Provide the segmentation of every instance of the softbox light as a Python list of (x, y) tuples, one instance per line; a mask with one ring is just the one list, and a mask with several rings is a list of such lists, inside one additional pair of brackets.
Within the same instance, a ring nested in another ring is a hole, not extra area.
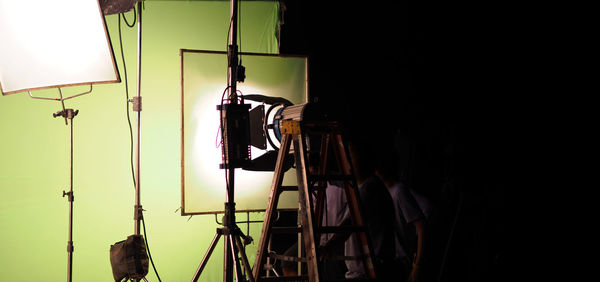
[(30, 0), (24, 1), (0, 0), (0, 88), (3, 94), (9, 94), (36, 89), (114, 82), (120, 81), (104, 19), (98, 0)]

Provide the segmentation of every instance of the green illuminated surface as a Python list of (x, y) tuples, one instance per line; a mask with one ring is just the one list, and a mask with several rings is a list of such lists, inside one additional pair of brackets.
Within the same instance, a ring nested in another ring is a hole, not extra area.
[[(142, 89), (141, 195), (151, 253), (162, 281), (190, 281), (202, 259), (218, 227), (213, 216), (181, 217), (179, 209), (181, 203), (180, 132), (180, 87), (179, 52), (180, 48), (225, 51), (230, 3), (222, 1), (166, 1), (152, 1), (145, 4), (143, 28)], [(26, 92), (0, 97), (0, 274), (0, 281), (66, 281), (68, 218), (68, 202), (61, 192), (69, 189), (69, 128), (62, 120), (51, 115), (61, 109), (58, 102), (30, 99)], [(109, 257), (109, 246), (134, 233), (133, 208), (135, 199), (129, 160), (129, 133), (125, 108), (125, 82), (118, 84), (97, 85), (91, 94), (66, 101), (66, 106), (80, 111), (74, 122), (74, 246), (73, 281), (113, 281)], [(279, 5), (275, 2), (248, 2), (241, 5), (242, 21), (242, 47), (244, 52), (276, 53), (275, 20)], [(130, 94), (135, 96), (136, 30), (122, 24)], [(200, 281), (222, 281), (222, 239), (201, 276)], [(106, 19), (122, 81), (124, 77), (118, 41), (117, 15), (110, 15)], [(260, 235), (260, 224), (252, 224), (249, 232), (257, 242)], [(253, 243), (246, 250), (252, 265), (258, 243)], [(36, 96), (58, 96), (56, 89), (34, 92)], [(83, 92), (87, 87), (65, 89), (65, 95)], [(147, 278), (151, 281), (158, 281), (151, 267)], [(263, 214), (250, 214), (251, 219), (262, 219)], [(131, 112), (135, 134), (136, 113)], [(238, 219), (245, 219), (245, 214), (239, 214)], [(128, 19), (133, 20), (133, 15), (129, 12)]]

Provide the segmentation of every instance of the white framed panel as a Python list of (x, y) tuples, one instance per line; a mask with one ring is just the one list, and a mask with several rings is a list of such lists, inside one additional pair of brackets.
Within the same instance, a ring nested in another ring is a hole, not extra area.
[[(226, 190), (225, 171), (219, 168), (222, 158), (222, 149), (219, 144), (219, 128), (220, 114), (216, 107), (220, 102), (227, 85), (227, 52), (192, 50), (181, 49), (181, 155), (182, 215), (218, 213), (223, 211), (226, 198)], [(238, 94), (246, 95), (255, 94), (286, 99), (294, 104), (308, 103), (308, 58), (304, 56), (241, 53), (241, 60), (246, 68), (246, 80), (237, 84)], [(265, 211), (273, 177), (273, 172), (246, 171), (241, 169), (236, 169), (235, 186), (236, 211)], [(278, 209), (298, 209), (298, 192), (286, 192), (280, 196)], [(291, 169), (284, 174), (283, 185), (295, 185), (297, 180), (295, 169)], [(252, 160), (266, 152), (252, 147)], [(261, 103), (245, 100), (254, 108)], [(273, 149), (269, 144), (268, 149)]]

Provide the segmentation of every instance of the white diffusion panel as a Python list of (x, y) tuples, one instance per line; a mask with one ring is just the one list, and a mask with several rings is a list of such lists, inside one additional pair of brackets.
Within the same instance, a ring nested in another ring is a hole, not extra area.
[(102, 12), (97, 0), (29, 0), (25, 1), (9, 0), (0, 0), (0, 84), (3, 95), (34, 89), (120, 81)]

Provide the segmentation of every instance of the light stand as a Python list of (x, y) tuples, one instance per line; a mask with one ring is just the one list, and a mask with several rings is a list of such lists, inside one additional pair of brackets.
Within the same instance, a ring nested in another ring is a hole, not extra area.
[(137, 19), (138, 31), (137, 52), (137, 94), (131, 101), (133, 104), (133, 111), (137, 112), (137, 133), (135, 177), (136, 183), (135, 195), (134, 218), (135, 223), (134, 232), (135, 235), (140, 235), (141, 220), (143, 219), (141, 202), (140, 161), (141, 115), (142, 106), (141, 102), (141, 42), (142, 28), (141, 24), (142, 12), (142, 1), (137, 2)]
[(36, 99), (58, 101), (60, 102), (63, 110), (53, 114), (53, 118), (59, 117), (63, 117), (66, 125), (69, 125), (69, 119), (70, 121), (70, 161), (69, 184), (69, 192), (63, 191), (62, 197), (66, 196), (69, 203), (69, 225), (67, 249), (68, 256), (67, 263), (67, 282), (72, 282), (72, 276), (73, 254), (74, 251), (73, 238), (73, 204), (74, 200), (73, 185), (73, 118), (78, 114), (79, 110), (67, 109), (66, 110), (64, 101), (76, 97), (91, 93), (92, 89), (92, 85), (90, 85), (90, 90), (85, 92), (67, 97), (63, 97), (61, 88), (57, 88), (59, 93), (59, 98), (53, 98), (33, 96), (30, 90), (28, 91), (30, 98)]
[(67, 281), (70, 282), (72, 281), (72, 270), (73, 252), (74, 250), (72, 234), (73, 232), (73, 203), (74, 199), (73, 188), (73, 118), (78, 114), (78, 110), (68, 109), (63, 109), (63, 110), (53, 114), (53, 117), (63, 116), (66, 120), (70, 120), (70, 171), (69, 192), (65, 192), (63, 189), (63, 197), (68, 196), (69, 208), (69, 226), (68, 239), (67, 250), (68, 254), (67, 271)]
[[(218, 228), (214, 238), (209, 248), (195, 274), (192, 281), (197, 281), (221, 236), (225, 236), (224, 247), (224, 261), (223, 282), (232, 282), (234, 275), (237, 282), (247, 281), (254, 282), (251, 269), (240, 237), (247, 243), (249, 238), (242, 233), (235, 221), (235, 214), (234, 187), (235, 169), (240, 167), (249, 161), (248, 145), (249, 141), (249, 104), (238, 104), (237, 87), (237, 80), (243, 81), (243, 71), (238, 63), (237, 28), (238, 6), (238, 0), (232, 0), (230, 8), (231, 12), (228, 51), (228, 83), (227, 90), (229, 103), (219, 105), (218, 109), (221, 114), (221, 129), (223, 140), (223, 163), (220, 167), (226, 170), (226, 182), (227, 194), (222, 228)], [(246, 274), (248, 280), (245, 280), (241, 271), (240, 256)]]
[[(136, 155), (135, 182), (135, 194), (134, 217), (134, 236), (137, 236), (141, 237), (141, 222), (143, 219), (143, 211), (141, 203), (140, 159), (141, 145), (141, 112), (142, 108), (141, 95), (141, 71), (142, 23), (142, 1), (138, 1), (137, 4), (137, 50), (137, 73), (136, 84), (137, 92), (131, 101), (133, 105), (133, 111), (137, 112), (137, 132)], [(148, 281), (145, 277), (145, 273), (143, 278), (132, 279), (137, 282), (141, 280)], [(141, 251), (145, 254), (146, 250)]]
[[(79, 110), (66, 109), (63, 101), (91, 93), (93, 84), (106, 83), (119, 83), (120, 79), (114, 58), (106, 25), (98, 0), (74, 1), (65, 0), (47, 1), (34, 1), (36, 9), (31, 9), (31, 2), (0, 0), (0, 35), (3, 39), (0, 55), (0, 87), (3, 95), (28, 91), (30, 97), (36, 99), (59, 101), (62, 105), (62, 111), (53, 114), (54, 117), (63, 117), (68, 127), (70, 119), (70, 177), (69, 192), (63, 191), (62, 196), (66, 196), (69, 203), (69, 215), (67, 281), (72, 282), (73, 254), (74, 250), (73, 239), (73, 204), (74, 200), (73, 183), (73, 120)], [(61, 87), (84, 85), (90, 84), (90, 91), (63, 98)], [(60, 98), (39, 97), (33, 96), (30, 91), (57, 87)], [(22, 18), (29, 18), (28, 24), (22, 24)], [(48, 38), (61, 40), (51, 40), (52, 46), (48, 46)]]
[(92, 85), (90, 85), (90, 90), (82, 93), (67, 97), (63, 97), (62, 90), (58, 87), (59, 97), (61, 98), (50, 98), (33, 96), (31, 91), (28, 91), (30, 98), (37, 99), (57, 101), (61, 102), (62, 110), (53, 114), (53, 118), (59, 117), (63, 117), (66, 125), (69, 125), (69, 119), (70, 121), (70, 159), (69, 182), (69, 193), (63, 190), (62, 197), (66, 196), (69, 203), (69, 225), (67, 249), (68, 256), (67, 263), (67, 282), (72, 282), (72, 276), (73, 254), (74, 251), (73, 236), (73, 204), (74, 200), (73, 183), (73, 120), (80, 110), (66, 109), (64, 101), (72, 98), (91, 93), (92, 89)]
[[(134, 214), (134, 234), (127, 237), (127, 239), (111, 245), (110, 254), (111, 265), (115, 281), (120, 281), (124, 279), (138, 282), (142, 280), (147, 281), (146, 276), (148, 272), (148, 259), (152, 260), (147, 253), (147, 244), (141, 233), (142, 222), (143, 218), (143, 211), (141, 203), (141, 174), (140, 174), (141, 113), (142, 108), (141, 101), (141, 62), (142, 6), (142, 0), (137, 1), (136, 21), (138, 27), (137, 32), (137, 90), (136, 96), (129, 100), (133, 106), (133, 111), (137, 112), (137, 121), (136, 164), (134, 174), (135, 195)], [(127, 108), (129, 118), (129, 107), (128, 110)]]

